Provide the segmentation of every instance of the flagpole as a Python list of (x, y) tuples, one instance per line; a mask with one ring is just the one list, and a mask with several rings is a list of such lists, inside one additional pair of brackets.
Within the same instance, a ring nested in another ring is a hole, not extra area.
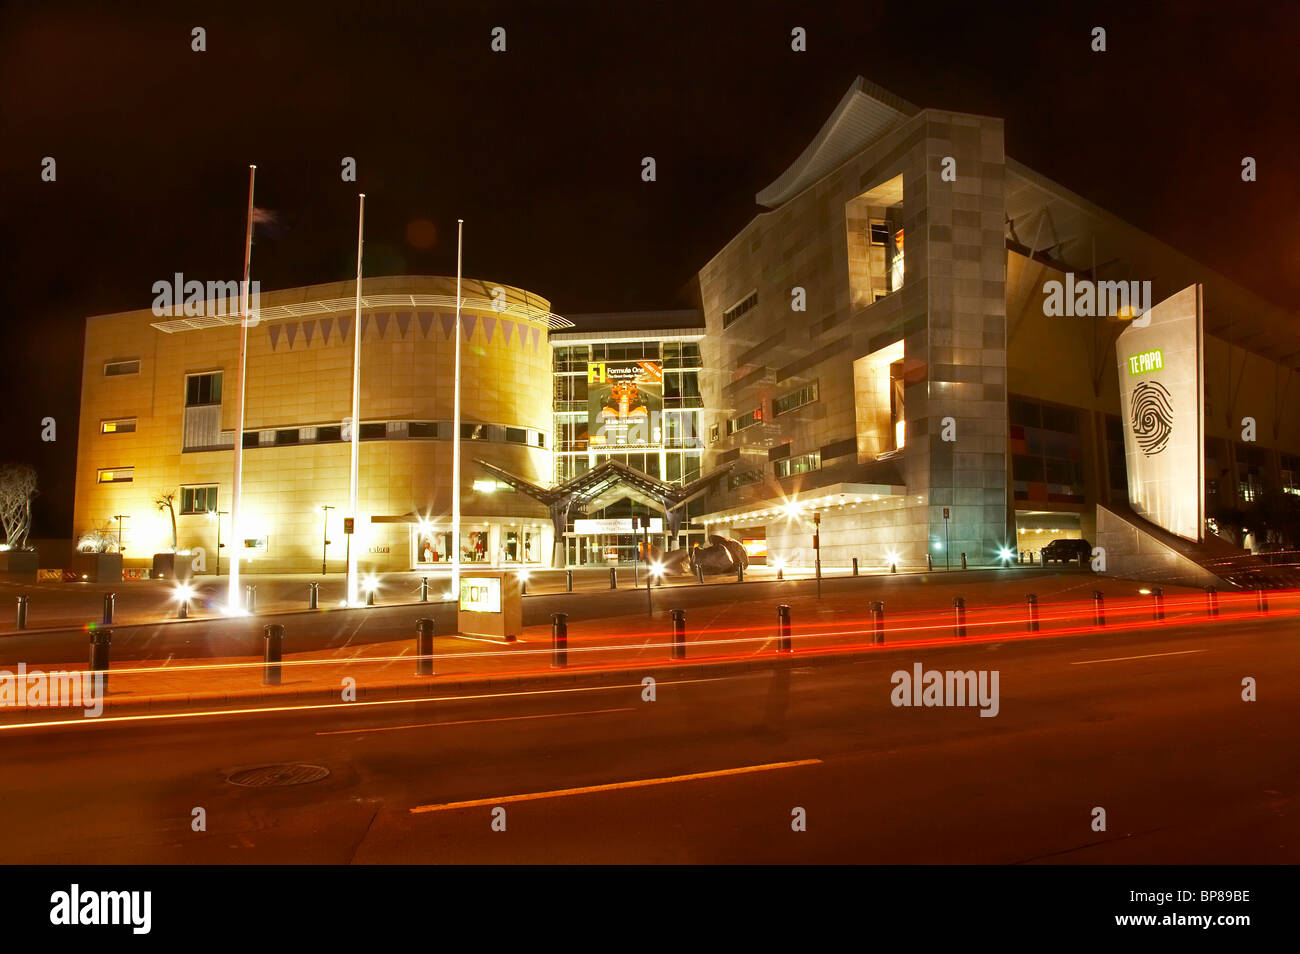
[[(350, 445), (350, 512), (352, 517), (354, 536), (359, 527), (359, 459), (361, 328), (362, 257), (364, 222), (364, 192), (359, 197), (359, 217), (357, 247), (357, 269), (355, 310), (353, 330), (354, 340), (353, 375)], [(347, 580), (347, 602), (351, 607), (359, 604), (357, 569), (358, 546), (352, 544), (348, 549)]]
[(236, 613), (241, 612), (242, 602), (240, 591), (240, 564), (243, 539), (240, 525), (242, 497), (243, 432), (245, 420), (245, 394), (249, 309), (249, 285), (254, 204), (255, 164), (250, 164), (243, 280), (240, 291), (241, 305), (240, 335), (237, 368), (237, 388), (233, 450), (234, 469), (232, 489), (231, 520), (232, 558), (230, 562), (229, 588), (227, 603), (227, 612)]
[(454, 328), (455, 346), (453, 430), (452, 519), (453, 553), (451, 595), (453, 600), (459, 600), (461, 555), (460, 532), (460, 489), (461, 477), (460, 454), (461, 430), (461, 391), (460, 387), (461, 371), (461, 290), (463, 219), (458, 219), (457, 271), (456, 288), (456, 315)]

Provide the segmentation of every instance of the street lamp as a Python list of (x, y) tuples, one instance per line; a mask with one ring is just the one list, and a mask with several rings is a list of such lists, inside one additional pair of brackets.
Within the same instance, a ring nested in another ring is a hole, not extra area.
[(820, 554), (820, 536), (819, 529), (821, 517), (820, 512), (814, 512), (813, 516), (814, 526), (813, 541), (815, 556), (815, 568), (817, 583), (817, 592), (819, 601), (821, 597), (821, 577)]
[(223, 545), (221, 542), (221, 524), (220, 517), (227, 514), (228, 512), (216, 510), (208, 511), (209, 518), (215, 521), (217, 534), (216, 555), (216, 575), (220, 577), (220, 560), (221, 556), (220, 551)]
[(123, 522), (125, 519), (129, 519), (129, 515), (115, 514), (112, 518), (118, 521), (118, 553), (123, 552), (122, 540)]
[(329, 511), (336, 508), (331, 505), (322, 505), (321, 509), (324, 515), (323, 525), (322, 566), (321, 574), (326, 576), (327, 570), (327, 548), (331, 541), (328, 538), (328, 515)]

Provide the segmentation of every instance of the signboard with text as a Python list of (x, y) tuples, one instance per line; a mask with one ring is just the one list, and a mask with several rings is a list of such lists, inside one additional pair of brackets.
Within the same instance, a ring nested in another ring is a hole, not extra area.
[[(606, 519), (574, 519), (574, 532), (578, 534), (624, 534), (640, 532), (642, 528), (635, 526), (633, 518), (610, 518)], [(654, 533), (663, 533), (663, 519), (658, 517), (651, 517), (649, 521), (649, 532)]]
[(628, 446), (656, 444), (662, 439), (659, 433), (663, 404), (663, 371), (660, 362), (644, 361), (604, 361), (588, 363), (588, 423), (591, 446)]
[(522, 586), (519, 572), (513, 571), (475, 570), (460, 577), (458, 600), (458, 632), (462, 634), (490, 637), (512, 641), (522, 632)]

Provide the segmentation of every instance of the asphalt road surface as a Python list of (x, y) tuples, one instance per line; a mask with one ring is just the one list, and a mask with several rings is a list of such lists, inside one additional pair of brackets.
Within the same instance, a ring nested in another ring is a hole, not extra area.
[[(475, 698), (180, 718), (109, 720), (60, 727), (0, 730), (5, 753), (0, 861), (62, 863), (462, 862), (1295, 863), (1300, 857), (1300, 652), (1293, 618), (1182, 630), (904, 650), (833, 665), (661, 682), (648, 702), (636, 671), (540, 692), (500, 692)], [(999, 714), (983, 719), (976, 708), (894, 707), (890, 674), (918, 662), (927, 668), (999, 671)], [(281, 764), (320, 766), (328, 775), (297, 785), (240, 786), (227, 780), (239, 770)], [(1257, 679), (1258, 702), (1242, 701), (1245, 677)], [(1094, 808), (1106, 809), (1106, 831), (1093, 831)], [(195, 809), (203, 809), (206, 831), (193, 831)], [(806, 831), (792, 830), (797, 808), (806, 815)]]

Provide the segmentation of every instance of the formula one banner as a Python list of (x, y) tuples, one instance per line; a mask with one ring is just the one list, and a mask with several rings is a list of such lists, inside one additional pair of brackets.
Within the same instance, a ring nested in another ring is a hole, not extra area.
[(612, 361), (588, 363), (588, 402), (590, 446), (626, 446), (658, 444), (663, 400), (663, 372), (661, 363), (646, 361)]
[(1149, 309), (1120, 334), (1117, 341), (1120, 398), (1130, 502), (1136, 513), (1180, 537), (1199, 542), (1203, 537), (1204, 515), (1203, 300), (1202, 285), (1192, 285)]

